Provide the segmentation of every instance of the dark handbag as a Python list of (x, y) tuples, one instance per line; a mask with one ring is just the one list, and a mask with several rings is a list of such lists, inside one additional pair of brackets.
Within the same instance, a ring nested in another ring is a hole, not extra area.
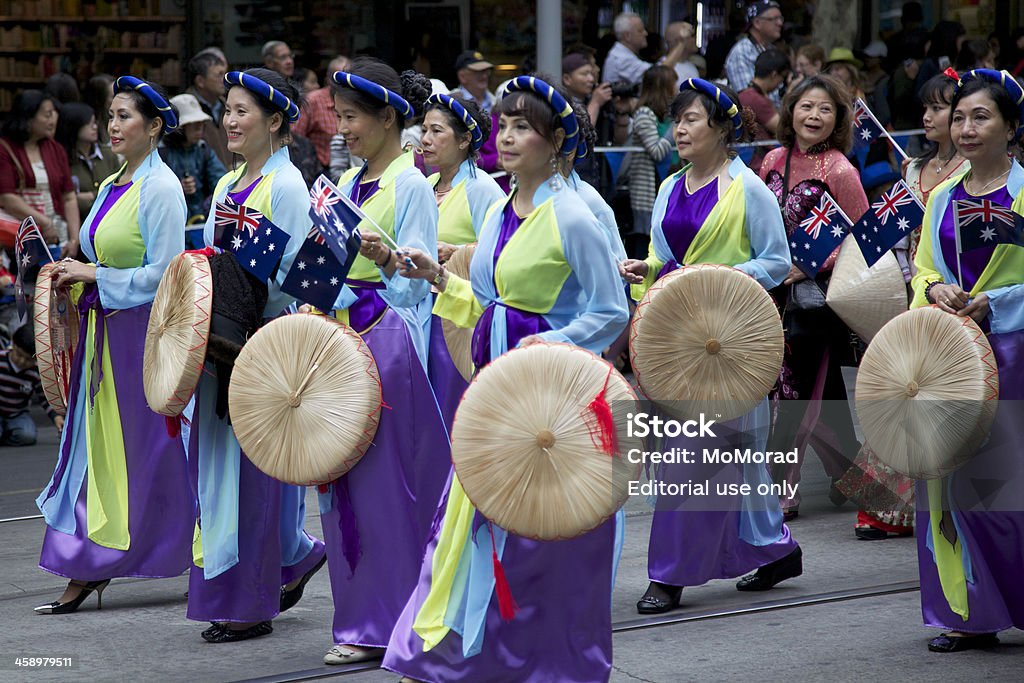
[(806, 279), (791, 284), (786, 310), (815, 311), (826, 307), (826, 294), (815, 279)]

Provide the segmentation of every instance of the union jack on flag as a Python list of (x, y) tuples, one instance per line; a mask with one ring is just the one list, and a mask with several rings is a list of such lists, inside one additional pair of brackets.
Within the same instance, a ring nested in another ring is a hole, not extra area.
[(831, 216), (837, 211), (837, 207), (833, 199), (825, 192), (819, 204), (811, 208), (810, 212), (806, 218), (799, 224), (812, 239), (817, 240), (822, 227), (826, 227), (829, 225)]
[(235, 202), (227, 196), (224, 202), (216, 202), (215, 211), (215, 244), (219, 241), (218, 236), (222, 236), (226, 231), (232, 234), (241, 233), (242, 229), (247, 232), (250, 239), (254, 237), (263, 217), (261, 213)]
[(954, 200), (954, 212), (958, 241), (958, 252), (963, 253), (976, 249), (995, 246), (999, 244), (1008, 244), (1024, 246), (1024, 218), (1008, 207), (1003, 206), (986, 199), (976, 200)]
[(871, 205), (875, 212), (875, 216), (880, 220), (880, 225), (885, 225), (889, 218), (897, 216), (899, 207), (918, 201), (910, 189), (903, 180), (899, 180), (887, 193), (886, 191), (878, 201)]
[(29, 216), (23, 220), (17, 231), (15, 239), (15, 258), (18, 266), (15, 284), (15, 293), (16, 307), (20, 319), (25, 320), (27, 313), (26, 298), (24, 292), (24, 273), (34, 266), (41, 266), (47, 263), (53, 262), (53, 258), (38, 227), (33, 218)]
[(341, 201), (341, 196), (322, 174), (314, 183), (310, 191), (311, 209), (313, 211), (322, 218), (327, 218), (331, 207)]
[(859, 97), (856, 101), (852, 117), (854, 132), (854, 140), (855, 146), (862, 146), (869, 145), (884, 135), (884, 132), (874, 116), (863, 101)]

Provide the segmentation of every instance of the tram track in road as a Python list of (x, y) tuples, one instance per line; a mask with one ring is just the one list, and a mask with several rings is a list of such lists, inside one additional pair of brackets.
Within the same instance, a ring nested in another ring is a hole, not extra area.
[[(814, 606), (916, 591), (920, 589), (918, 581), (906, 581), (790, 598), (760, 602), (745, 606), (729, 609), (717, 609), (668, 614), (622, 621), (613, 624), (612, 631), (616, 634), (693, 622), (749, 615), (780, 610)], [(235, 681), (234, 683), (296, 683), (334, 678), (377, 670), (381, 667), (378, 661), (372, 661), (297, 671)]]

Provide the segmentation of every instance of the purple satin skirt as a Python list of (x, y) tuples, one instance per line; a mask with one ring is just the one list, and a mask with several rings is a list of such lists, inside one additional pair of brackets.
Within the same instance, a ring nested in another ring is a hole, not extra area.
[[(315, 565), (325, 554), (324, 544), (314, 538), (313, 548), (303, 560), (289, 567), (282, 567), (280, 526), (283, 483), (268, 476), (255, 467), (243, 452), (239, 463), (238, 564), (207, 581), (202, 568), (193, 565), (189, 575), (189, 593), (187, 618), (198, 621), (237, 622), (259, 622), (273, 619), (279, 612), (281, 586), (301, 576)], [(216, 391), (216, 377), (204, 374), (196, 393), (196, 406), (201, 391)], [(189, 463), (189, 475), (193, 487), (198, 487), (198, 457), (191, 457)], [(200, 430), (197, 426), (190, 433), (190, 453), (198, 453)], [(218, 420), (217, 415), (196, 416), (196, 419)]]
[[(94, 581), (117, 577), (173, 577), (185, 572), (190, 563), (195, 504), (188, 482), (184, 449), (180, 439), (168, 436), (164, 418), (148, 408), (142, 386), (143, 353), (150, 308), (149, 304), (117, 312), (106, 318), (107, 344), (112, 370), (102, 381), (117, 381), (116, 390), (124, 444), (128, 484), (128, 525), (130, 548), (123, 551), (95, 544), (87, 538), (88, 472), (75, 506), (76, 530), (74, 536), (46, 527), (39, 565), (44, 570), (72, 579)], [(83, 380), (85, 353), (80, 353), (74, 365), (70, 394), (76, 397)], [(85, 431), (85, 423), (68, 423), (64, 429)], [(87, 457), (84, 446), (76, 457)]]
[(330, 486), (332, 509), (321, 516), (335, 609), (333, 625), (333, 642), (373, 647), (386, 647), (397, 620), (416, 583), (431, 524), (451, 468), (450, 444), (425, 371), (420, 363), (404, 321), (390, 308), (379, 323), (363, 336), (378, 366), (385, 406), (372, 445), (363, 458), (349, 473)]
[[(1024, 628), (1024, 593), (1021, 589), (1021, 577), (1024, 572), (1024, 460), (1019, 449), (1014, 453), (1004, 448), (999, 450), (999, 464), (991, 460), (986, 466), (984, 452), (953, 476), (953, 498), (962, 490), (961, 500), (977, 500), (971, 475), (986, 479), (998, 471), (1005, 482), (1000, 493), (1013, 492), (1012, 496), (1000, 495), (998, 509), (961, 511), (957, 518), (963, 546), (969, 551), (973, 581), (967, 584), (969, 618), (965, 621), (950, 609), (943, 593), (936, 566), (924, 532), (917, 534), (922, 610), (925, 625), (950, 630), (978, 633), (996, 632), (1012, 628)], [(1011, 402), (999, 405), (992, 438), (994, 443), (1017, 444), (1024, 442), (1024, 427), (1021, 422), (1024, 393), (1024, 331), (987, 336), (994, 352), (1000, 380), (1000, 401)], [(921, 505), (916, 518), (917, 529), (930, 531), (927, 490), (919, 483), (916, 497)]]
[(422, 564), (418, 583), (396, 626), (382, 664), (386, 669), (428, 683), (481, 683), (518, 680), (590, 683), (609, 680), (612, 660), (611, 589), (615, 528), (613, 518), (596, 529), (572, 540), (550, 542), (534, 541), (509, 533), (504, 549), (502, 561), (513, 597), (520, 609), (511, 621), (502, 621), (496, 596), (491, 596), (481, 653), (466, 659), (463, 655), (463, 642), (453, 630), (433, 649), (424, 653), (422, 640), (411, 627), (430, 589), (432, 564), (437, 538), (432, 538)]
[[(716, 483), (739, 484), (744, 480), (742, 464), (705, 464), (701, 456), (704, 448), (735, 448), (721, 440), (685, 438), (667, 439), (663, 451), (673, 447), (686, 448), (697, 453), (692, 464), (661, 464), (652, 476), (665, 483), (710, 482), (712, 495), (685, 499), (678, 496), (659, 498), (653, 518), (649, 541), (648, 572), (650, 580), (674, 586), (696, 586), (713, 579), (734, 578), (786, 556), (798, 547), (784, 523), (779, 541), (762, 546), (750, 544), (740, 537), (741, 496), (718, 496), (714, 494)], [(771, 504), (778, 504), (773, 497)]]
[(468, 384), (454, 364), (445, 342), (441, 319), (435, 315), (431, 319), (430, 350), (428, 361), (428, 376), (447, 428), (450, 433), (458, 406)]

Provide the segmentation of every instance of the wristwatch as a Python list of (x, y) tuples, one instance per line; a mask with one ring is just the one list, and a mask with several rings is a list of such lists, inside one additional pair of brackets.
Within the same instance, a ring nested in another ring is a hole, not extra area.
[(437, 275), (432, 279), (431, 283), (435, 286), (439, 286), (445, 275), (446, 271), (443, 265), (442, 265), (439, 270)]

